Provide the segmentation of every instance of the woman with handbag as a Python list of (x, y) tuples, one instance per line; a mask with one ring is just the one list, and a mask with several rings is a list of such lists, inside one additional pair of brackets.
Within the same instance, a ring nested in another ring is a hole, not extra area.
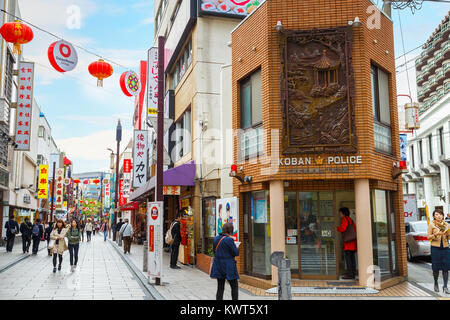
[(223, 296), (225, 283), (227, 279), (231, 288), (232, 300), (238, 300), (238, 282), (239, 276), (236, 264), (235, 257), (239, 255), (238, 246), (239, 242), (235, 243), (232, 237), (234, 227), (231, 223), (225, 223), (222, 228), (222, 233), (221, 233), (213, 239), (214, 257), (210, 274), (210, 278), (216, 278), (218, 283), (216, 296), (216, 300), (223, 300)]
[(433, 220), (429, 223), (427, 235), (428, 239), (431, 240), (431, 257), (434, 282), (434, 291), (439, 292), (438, 280), (439, 276), (439, 271), (442, 270), (444, 283), (443, 289), (443, 293), (450, 294), (450, 293), (447, 287), (448, 277), (448, 271), (450, 268), (450, 251), (448, 242), (450, 234), (449, 225), (445, 221), (443, 212), (436, 208), (433, 213)]
[(79, 244), (81, 240), (81, 233), (79, 225), (77, 220), (73, 219), (71, 223), (71, 227), (69, 229), (66, 234), (66, 236), (68, 239), (68, 247), (70, 255), (70, 258), (71, 272), (74, 272), (77, 266), (78, 258)]
[(66, 234), (69, 228), (66, 228), (64, 223), (62, 219), (56, 220), (56, 224), (51, 233), (50, 238), (51, 240), (49, 245), (49, 249), (51, 249), (53, 256), (53, 273), (57, 272), (56, 271), (56, 261), (58, 256), (59, 262), (58, 269), (60, 272), (62, 262), (63, 254), (68, 248), (65, 239)]
[(357, 249), (356, 236), (356, 227), (353, 221), (350, 217), (350, 210), (346, 207), (342, 207), (339, 211), (341, 219), (341, 225), (336, 229), (342, 233), (342, 237), (344, 242), (344, 256), (346, 264), (347, 271), (347, 275), (342, 277), (345, 279), (355, 279), (356, 273), (356, 253)]

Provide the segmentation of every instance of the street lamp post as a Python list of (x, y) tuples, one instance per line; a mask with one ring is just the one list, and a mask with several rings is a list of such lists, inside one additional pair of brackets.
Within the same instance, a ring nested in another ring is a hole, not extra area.
[[(118, 205), (118, 191), (119, 171), (119, 164), (120, 146), (120, 142), (122, 138), (122, 127), (119, 118), (118, 123), (116, 130), (116, 139), (117, 143), (116, 160), (116, 170), (115, 187), (115, 191), (114, 210), (115, 208), (114, 217), (114, 225), (117, 226), (117, 219), (118, 209), (117, 211)], [(114, 233), (113, 236), (113, 241), (116, 241), (116, 233)]]

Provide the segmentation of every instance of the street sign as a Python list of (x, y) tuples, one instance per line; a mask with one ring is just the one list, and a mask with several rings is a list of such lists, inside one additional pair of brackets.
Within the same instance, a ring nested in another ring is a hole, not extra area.
[(148, 271), (149, 281), (153, 278), (159, 278), (159, 282), (156, 283), (162, 284), (162, 274), (163, 252), (163, 243), (164, 239), (163, 234), (163, 207), (164, 203), (161, 201), (155, 202), (148, 203), (147, 210), (147, 219), (148, 241), (148, 245), (149, 251), (147, 256), (148, 262)]

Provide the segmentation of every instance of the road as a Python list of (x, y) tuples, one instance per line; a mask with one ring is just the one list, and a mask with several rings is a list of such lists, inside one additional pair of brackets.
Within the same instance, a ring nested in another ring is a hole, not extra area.
[(153, 299), (148, 291), (144, 288), (109, 242), (104, 242), (102, 235), (92, 236), (92, 242), (84, 242), (80, 244), (78, 268), (74, 273), (70, 272), (69, 254), (67, 250), (63, 256), (62, 270), (53, 273), (52, 259), (45, 250), (40, 251), (38, 255), (29, 257), (0, 273), (0, 300), (34, 299), (51, 300), (90, 300), (94, 299), (109, 300), (121, 299), (146, 300)]
[[(408, 262), (408, 280), (414, 282), (423, 288), (427, 289), (430, 291), (434, 292), (434, 282), (433, 275), (431, 267), (431, 258), (427, 257), (422, 258), (416, 258), (414, 261)], [(440, 272), (439, 279), (439, 286), (440, 290), (439, 295), (443, 297), (450, 298), (450, 295), (447, 295), (442, 292), (443, 283), (442, 272)]]

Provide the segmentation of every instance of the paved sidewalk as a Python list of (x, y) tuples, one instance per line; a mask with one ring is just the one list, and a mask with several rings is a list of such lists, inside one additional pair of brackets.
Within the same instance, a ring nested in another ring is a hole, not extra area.
[(103, 237), (99, 235), (92, 238), (90, 243), (85, 242), (80, 244), (78, 267), (75, 273), (70, 272), (69, 254), (67, 250), (63, 255), (62, 270), (53, 273), (52, 257), (48, 256), (47, 251), (43, 250), (0, 273), (0, 300), (30, 299), (47, 300), (90, 300), (94, 299), (109, 300), (132, 300), (153, 299), (148, 292), (134, 276), (128, 267), (110, 244), (103, 242)]
[[(21, 236), (15, 238), (16, 240), (12, 252), (6, 252), (6, 246), (0, 248), (0, 272), (7, 268), (15, 263), (27, 258), (33, 254), (31, 254), (32, 248), (32, 241), (29, 250), (30, 253), (23, 253), (22, 248), (22, 243)], [(41, 241), (39, 248), (41, 250), (48, 245), (46, 241)]]

